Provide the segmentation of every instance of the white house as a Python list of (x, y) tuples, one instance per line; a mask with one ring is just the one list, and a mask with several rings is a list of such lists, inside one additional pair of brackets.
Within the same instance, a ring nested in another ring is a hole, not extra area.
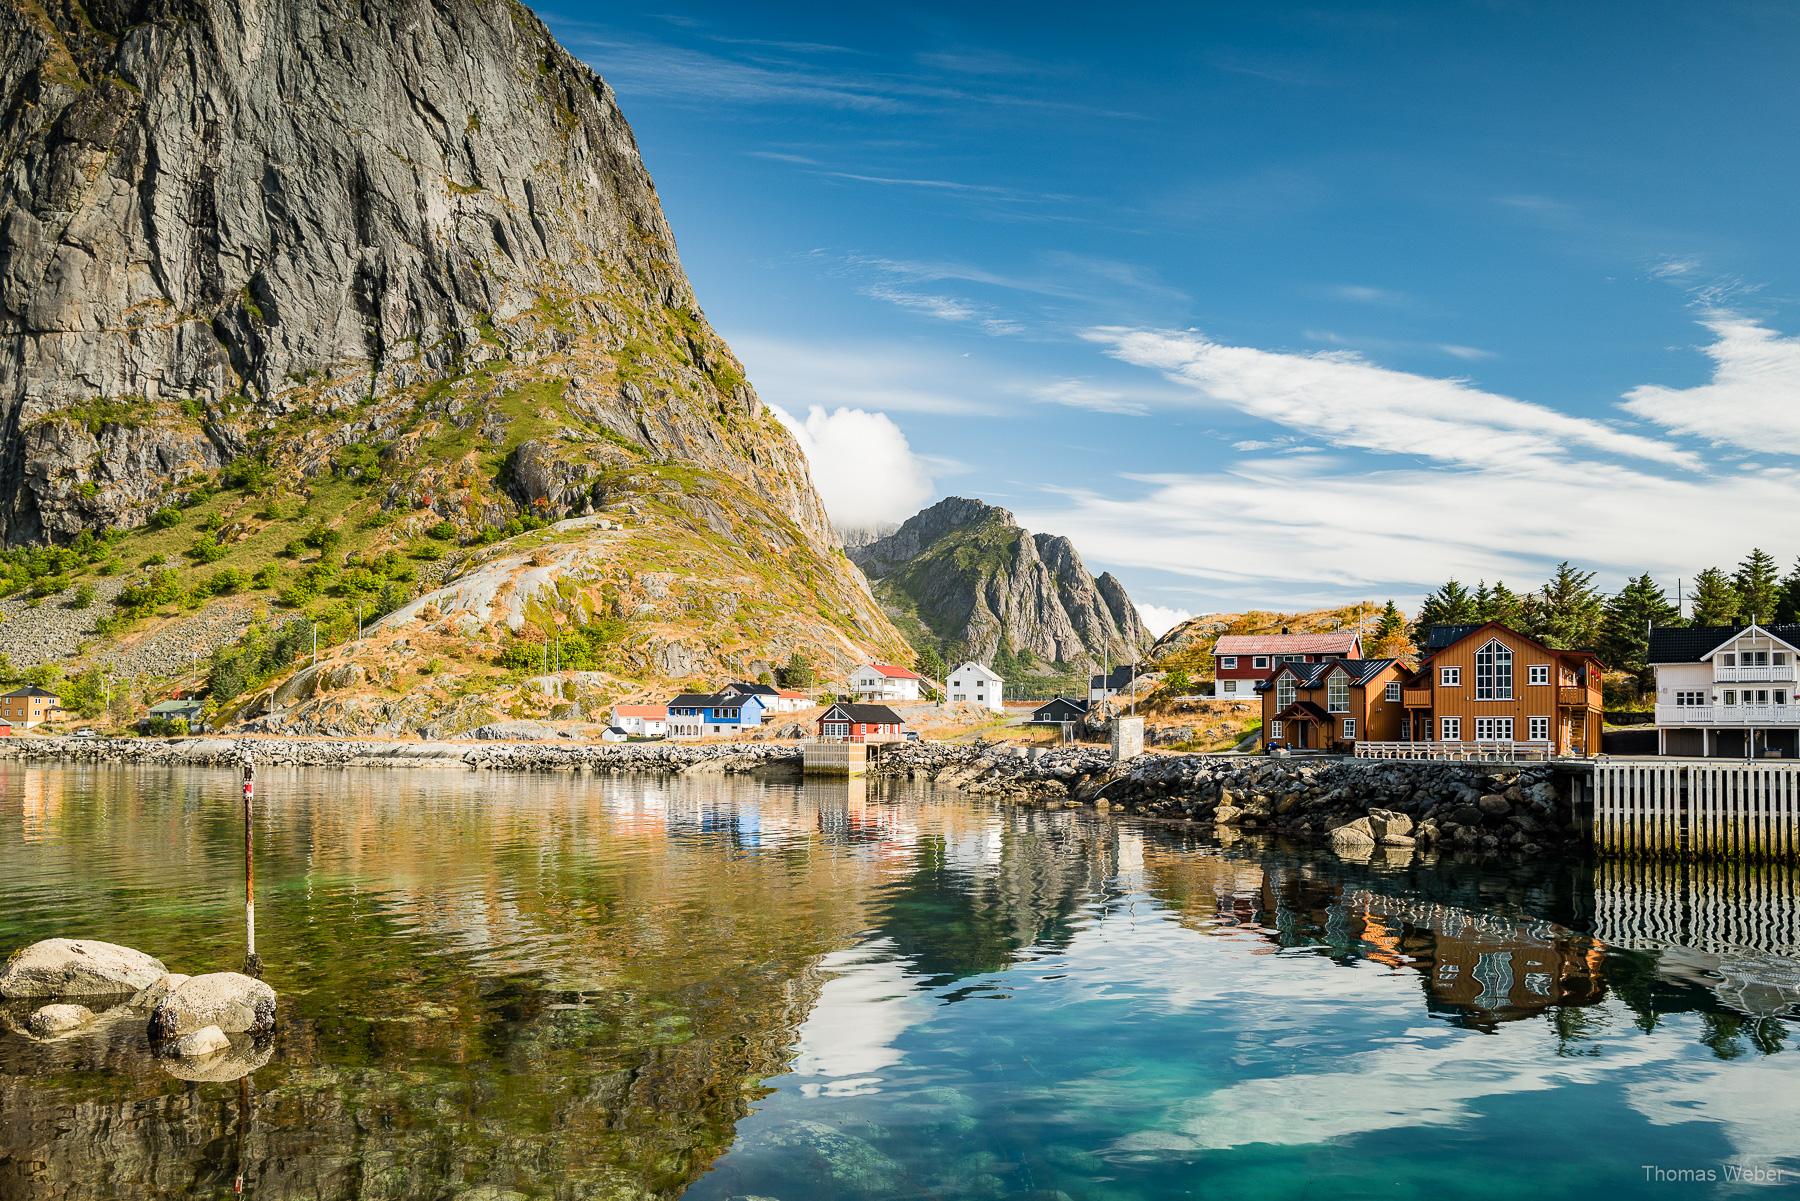
[(915, 672), (893, 665), (873, 663), (858, 668), (849, 676), (850, 691), (860, 700), (886, 701), (893, 700), (917, 700), (921, 698), (922, 679)]
[(946, 682), (947, 699), (952, 702), (965, 702), (979, 704), (997, 712), (1003, 711), (1003, 698), (1004, 680), (996, 673), (975, 661), (967, 661), (951, 672)]
[(618, 705), (613, 708), (612, 726), (622, 730), (629, 736), (653, 738), (665, 737), (668, 733), (668, 707), (664, 705)]
[(1800, 624), (1751, 625), (1740, 627), (1699, 627), (1658, 629), (1651, 632), (1648, 658), (1656, 673), (1656, 720), (1660, 753), (1687, 757), (1800, 758), (1800, 670)]

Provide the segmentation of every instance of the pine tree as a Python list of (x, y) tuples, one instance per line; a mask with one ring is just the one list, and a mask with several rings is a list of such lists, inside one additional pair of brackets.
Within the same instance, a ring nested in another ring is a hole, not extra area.
[(1427, 596), (1421, 607), (1418, 624), (1423, 630), (1435, 625), (1469, 624), (1478, 620), (1474, 601), (1467, 588), (1455, 579), (1451, 579)]
[(1515, 627), (1519, 625), (1523, 615), (1523, 600), (1502, 581), (1496, 581), (1489, 591), (1487, 608), (1481, 620), (1493, 621)]
[(1775, 620), (1784, 623), (1800, 623), (1800, 560), (1797, 560), (1793, 569), (1783, 581), (1778, 601)]
[(1399, 659), (1410, 663), (1416, 659), (1416, 647), (1409, 633), (1405, 618), (1391, 598), (1384, 607), (1377, 621), (1367, 653), (1370, 657)]
[(1778, 608), (1781, 588), (1778, 565), (1773, 557), (1760, 548), (1754, 548), (1737, 568), (1733, 581), (1740, 603), (1740, 619), (1767, 622), (1773, 621)]
[(1740, 599), (1731, 578), (1717, 568), (1709, 567), (1696, 575), (1693, 584), (1691, 611), (1691, 623), (1696, 626), (1726, 626), (1734, 624), (1738, 620), (1741, 609)]
[(1648, 628), (1680, 624), (1679, 612), (1659, 585), (1646, 573), (1628, 581), (1624, 588), (1607, 602), (1605, 622), (1601, 645), (1602, 656), (1609, 667), (1635, 673), (1641, 687), (1650, 684), (1652, 676), (1648, 664)]
[(1564, 560), (1538, 594), (1539, 604), (1533, 636), (1548, 645), (1557, 648), (1593, 647), (1598, 644), (1604, 623), (1606, 605), (1602, 595), (1593, 585), (1594, 573), (1578, 571)]
[(1386, 603), (1378, 620), (1374, 632), (1374, 641), (1380, 643), (1404, 632), (1405, 620), (1391, 597)]

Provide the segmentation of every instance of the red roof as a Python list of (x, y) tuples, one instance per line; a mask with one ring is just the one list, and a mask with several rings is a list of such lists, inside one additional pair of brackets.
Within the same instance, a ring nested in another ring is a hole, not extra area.
[(778, 691), (777, 695), (784, 699), (810, 699), (809, 694), (802, 691), (790, 689), (783, 689)]
[(896, 666), (876, 663), (870, 665), (873, 671), (887, 678), (900, 679), (922, 679), (915, 672)]
[(668, 715), (667, 705), (618, 705), (615, 711), (617, 717), (631, 717), (653, 719), (666, 719)]
[(1225, 635), (1218, 638), (1214, 648), (1214, 655), (1317, 654), (1342, 654), (1352, 649), (1360, 636), (1354, 630), (1342, 630), (1328, 633), (1299, 634)]

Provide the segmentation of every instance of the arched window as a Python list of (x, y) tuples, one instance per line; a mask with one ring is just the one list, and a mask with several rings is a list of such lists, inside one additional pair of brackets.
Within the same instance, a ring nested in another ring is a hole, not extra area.
[(1478, 650), (1475, 660), (1475, 700), (1513, 700), (1513, 652), (1503, 643), (1494, 639)]

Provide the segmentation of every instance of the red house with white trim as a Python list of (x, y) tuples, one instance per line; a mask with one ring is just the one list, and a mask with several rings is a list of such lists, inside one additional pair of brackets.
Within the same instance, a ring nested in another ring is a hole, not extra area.
[(1360, 635), (1353, 629), (1326, 633), (1300, 634), (1222, 635), (1214, 645), (1215, 696), (1223, 698), (1257, 699), (1257, 684), (1271, 679), (1278, 668), (1287, 663), (1319, 663), (1331, 659), (1362, 659)]
[(886, 705), (847, 703), (840, 702), (829, 706), (817, 721), (818, 736), (826, 741), (877, 742), (899, 741), (905, 737), (905, 721)]

